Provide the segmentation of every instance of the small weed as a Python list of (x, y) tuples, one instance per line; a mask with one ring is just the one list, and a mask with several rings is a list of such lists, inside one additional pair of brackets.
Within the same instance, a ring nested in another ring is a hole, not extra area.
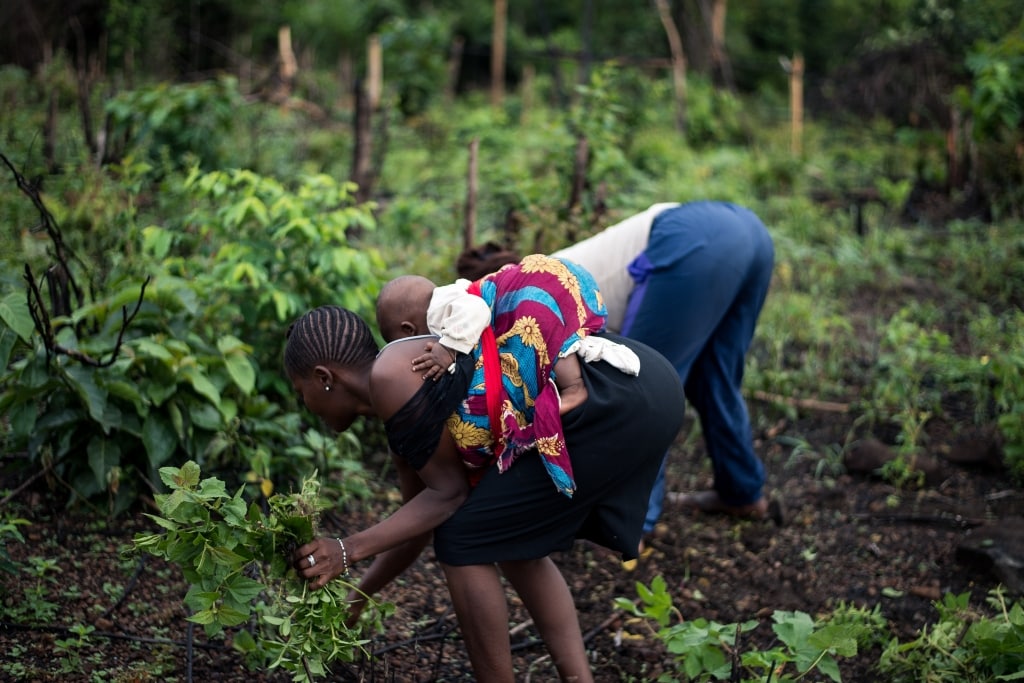
[(91, 643), (89, 636), (96, 628), (90, 625), (76, 624), (68, 629), (74, 636), (64, 639), (55, 639), (54, 644), (54, 649), (60, 655), (58, 661), (61, 674), (79, 673), (82, 669), (81, 650)]

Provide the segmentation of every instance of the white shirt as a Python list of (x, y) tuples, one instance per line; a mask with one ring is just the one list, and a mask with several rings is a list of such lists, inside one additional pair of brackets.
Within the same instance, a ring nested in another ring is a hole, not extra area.
[(655, 217), (665, 210), (680, 205), (676, 203), (658, 203), (641, 212), (607, 228), (591, 237), (555, 252), (551, 255), (567, 259), (580, 265), (590, 272), (596, 280), (608, 311), (607, 327), (611, 332), (620, 333), (630, 294), (635, 285), (627, 269), (628, 265), (647, 248), (652, 223)]
[(467, 287), (471, 284), (470, 280), (461, 278), (453, 284), (437, 287), (433, 291), (427, 313), (427, 325), (430, 332), (440, 337), (440, 343), (444, 346), (462, 353), (469, 353), (478, 342), (483, 331), (491, 323), (491, 309), (482, 297), (467, 293)]

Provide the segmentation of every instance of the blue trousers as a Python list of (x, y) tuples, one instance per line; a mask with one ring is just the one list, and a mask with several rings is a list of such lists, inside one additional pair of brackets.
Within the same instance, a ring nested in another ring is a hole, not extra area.
[[(647, 247), (630, 266), (636, 285), (630, 297), (622, 333), (660, 351), (675, 368), (683, 382), (687, 399), (697, 412), (713, 468), (715, 489), (724, 504), (738, 506), (753, 503), (762, 496), (765, 479), (764, 465), (753, 451), (752, 432), (746, 405), (741, 389), (745, 360), (770, 283), (774, 261), (774, 247), (766, 227), (754, 213), (743, 207), (725, 202), (699, 201), (665, 210), (654, 219)], [(651, 494), (643, 531), (651, 531), (661, 512), (665, 489), (665, 459)]]

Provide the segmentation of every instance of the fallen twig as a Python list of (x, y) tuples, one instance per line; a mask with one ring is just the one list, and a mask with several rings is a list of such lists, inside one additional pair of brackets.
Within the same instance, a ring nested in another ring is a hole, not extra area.
[(850, 411), (850, 405), (845, 403), (841, 403), (810, 398), (789, 397), (757, 390), (749, 393), (751, 397), (757, 400), (768, 402), (780, 403), (806, 409), (829, 412), (846, 413)]
[[(162, 638), (149, 637), (120, 633), (101, 631), (92, 631), (88, 634), (90, 638), (103, 638), (161, 645), (171, 645), (181, 647), (198, 647), (209, 650), (216, 650), (231, 651), (230, 647), (224, 644), (206, 643), (192, 643)], [(50, 625), (30, 625), (5, 622), (0, 622), (0, 630), (13, 630), (31, 632), (48, 632), (68, 636), (78, 636), (78, 632), (73, 632), (69, 627)]]
[(869, 513), (855, 513), (851, 515), (854, 519), (919, 524), (949, 524), (961, 527), (970, 527), (981, 526), (990, 522), (985, 519), (964, 517), (958, 514), (954, 515), (895, 514)]

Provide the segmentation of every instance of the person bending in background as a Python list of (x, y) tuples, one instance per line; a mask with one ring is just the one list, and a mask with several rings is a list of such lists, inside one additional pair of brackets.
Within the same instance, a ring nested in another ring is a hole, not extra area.
[[(768, 516), (764, 465), (754, 452), (751, 425), (741, 389), (745, 360), (770, 284), (774, 262), (774, 248), (770, 234), (758, 216), (745, 207), (726, 202), (705, 200), (681, 204), (659, 203), (592, 236), (551, 254), (580, 264), (594, 276), (606, 302), (609, 330), (640, 341), (662, 353), (672, 364), (684, 384), (686, 397), (698, 414), (714, 475), (713, 489), (672, 495), (686, 509), (760, 519)], [(516, 253), (490, 245), (462, 253), (456, 266), (460, 276), (471, 279), (517, 259)], [(665, 492), (664, 462), (650, 497), (644, 532), (651, 532), (662, 511)]]
[[(341, 539), (318, 538), (298, 548), (292, 558), (296, 571), (316, 589), (349, 570), (350, 565), (373, 558), (352, 596), (357, 614), (361, 594), (374, 595), (412, 563), (432, 537), (477, 680), (511, 683), (514, 679), (508, 630), (508, 610), (501, 575), (515, 588), (545, 642), (562, 681), (593, 681), (571, 592), (549, 554), (570, 549), (575, 539), (589, 539), (631, 559), (637, 557), (647, 501), (664, 453), (678, 433), (683, 417), (673, 406), (684, 399), (681, 382), (663, 356), (634, 340), (618, 339), (640, 359), (640, 374), (631, 376), (602, 361), (580, 364), (587, 395), (583, 404), (560, 415), (565, 449), (573, 454), (570, 468), (556, 458), (563, 445), (541, 438), (528, 448), (524, 426), (534, 422), (537, 392), (547, 381), (555, 358), (589, 318), (593, 309), (579, 294), (517, 304), (514, 297), (498, 298), (494, 278), (482, 281), (479, 293), (495, 312), (493, 333), (502, 340), (493, 354), (481, 343), (469, 354), (458, 354), (455, 370), (432, 382), (409, 370), (414, 359), (423, 353), (423, 338), (402, 338), (378, 350), (368, 325), (352, 312), (336, 306), (317, 307), (290, 326), (284, 357), (285, 371), (304, 405), (334, 430), (345, 431), (359, 414), (383, 419), (403, 499), (402, 507), (374, 526)], [(499, 413), (493, 413), (488, 397), (500, 397)]]

